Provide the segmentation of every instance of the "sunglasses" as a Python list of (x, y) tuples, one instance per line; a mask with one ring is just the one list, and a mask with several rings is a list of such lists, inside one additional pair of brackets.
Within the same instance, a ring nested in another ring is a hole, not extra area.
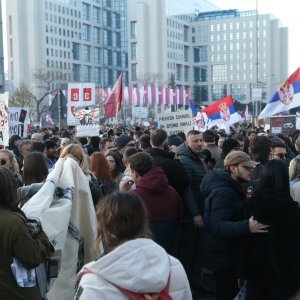
[(7, 161), (6, 159), (1, 159), (0, 162), (1, 166), (6, 165)]
[(277, 156), (281, 159), (285, 158), (286, 156), (286, 154), (282, 153), (276, 153), (278, 154), (273, 154)]

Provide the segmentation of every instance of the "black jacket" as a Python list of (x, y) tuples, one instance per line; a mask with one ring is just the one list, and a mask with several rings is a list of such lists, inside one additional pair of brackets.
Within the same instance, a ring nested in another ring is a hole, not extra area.
[(184, 168), (189, 179), (190, 183), (183, 193), (184, 205), (185, 210), (184, 213), (184, 219), (190, 219), (195, 216), (203, 214), (203, 198), (200, 191), (200, 185), (202, 180), (206, 173), (206, 168), (204, 164), (200, 155), (193, 152), (191, 150), (186, 144), (181, 144), (177, 149), (177, 156), (181, 164)]
[(183, 191), (188, 187), (189, 183), (189, 179), (183, 167), (178, 160), (174, 160), (174, 154), (165, 151), (157, 148), (149, 148), (144, 151), (150, 154), (153, 158), (155, 167), (161, 167), (164, 171), (164, 172), (168, 179), (169, 185), (173, 187), (181, 197), (183, 195)]
[(300, 245), (300, 209), (297, 202), (293, 201), (291, 197), (277, 190), (259, 189), (252, 198), (247, 201), (246, 205), (247, 217), (253, 215), (255, 219), (262, 223), (271, 225), (267, 234), (254, 234), (248, 237), (243, 243), (240, 268), (240, 276), (244, 278), (248, 281), (261, 281), (268, 282), (269, 286), (280, 287), (285, 290), (287, 298), (294, 294), (300, 287), (300, 257), (299, 253)]
[(210, 270), (215, 271), (228, 266), (234, 266), (237, 256), (240, 241), (242, 237), (250, 233), (248, 220), (242, 220), (242, 207), (244, 198), (244, 194), (242, 193), (240, 184), (231, 177), (225, 170), (216, 169), (208, 172), (201, 184), (201, 191), (205, 198), (204, 205), (204, 265)]

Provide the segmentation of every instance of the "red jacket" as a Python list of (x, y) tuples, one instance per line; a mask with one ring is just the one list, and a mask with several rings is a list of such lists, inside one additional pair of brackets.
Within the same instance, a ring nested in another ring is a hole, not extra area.
[(137, 188), (131, 191), (138, 194), (145, 203), (149, 218), (149, 222), (153, 222), (169, 220), (179, 220), (180, 214), (181, 199), (177, 192), (168, 184), (168, 180), (161, 167), (156, 167), (151, 170), (142, 176), (137, 184)]

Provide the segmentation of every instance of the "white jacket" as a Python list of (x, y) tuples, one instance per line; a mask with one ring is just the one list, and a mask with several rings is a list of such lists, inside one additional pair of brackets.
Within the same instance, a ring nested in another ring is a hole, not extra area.
[[(81, 279), (76, 299), (85, 300), (99, 299), (116, 300), (121, 300), (128, 299), (114, 286), (111, 283), (128, 290), (137, 293), (158, 293), (165, 288), (170, 274), (170, 280), (169, 295), (175, 300), (187, 300), (192, 299), (192, 296), (186, 274), (180, 262), (175, 258), (167, 254), (163, 248), (150, 239), (145, 239), (141, 238), (126, 242), (98, 260), (85, 265), (79, 274), (83, 272), (84, 274)], [(85, 273), (88, 270), (93, 273)]]

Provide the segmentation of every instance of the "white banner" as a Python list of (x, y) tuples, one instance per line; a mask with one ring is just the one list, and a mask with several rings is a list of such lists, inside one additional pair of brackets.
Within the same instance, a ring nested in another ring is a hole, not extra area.
[(85, 108), (76, 108), (75, 112), (76, 126), (76, 136), (80, 137), (81, 136), (99, 136), (100, 124), (100, 111), (99, 107), (88, 107), (87, 109)]
[(9, 133), (8, 114), (7, 110), (8, 98), (8, 93), (4, 93), (6, 94), (0, 94), (0, 144), (7, 146), (9, 145)]
[(167, 131), (168, 135), (175, 134), (179, 132), (183, 132), (186, 134), (191, 130), (193, 129), (192, 114), (189, 110), (185, 111), (184, 109), (183, 111), (179, 111), (170, 113), (159, 114), (157, 115), (158, 127)]
[(8, 109), (9, 121), (9, 134), (10, 136), (14, 135), (18, 135), (22, 137), (22, 138), (26, 138), (28, 134), (28, 124), (30, 124), (29, 111), (29, 109), (27, 108), (13, 107), (9, 107)]
[(148, 108), (146, 107), (132, 107), (132, 117), (141, 119), (145, 119), (148, 118)]
[(68, 102), (68, 106), (80, 107), (91, 106), (95, 105), (95, 99), (96, 99), (95, 95), (96, 91), (95, 87), (95, 83), (69, 83), (68, 86), (68, 98), (67, 96)]

